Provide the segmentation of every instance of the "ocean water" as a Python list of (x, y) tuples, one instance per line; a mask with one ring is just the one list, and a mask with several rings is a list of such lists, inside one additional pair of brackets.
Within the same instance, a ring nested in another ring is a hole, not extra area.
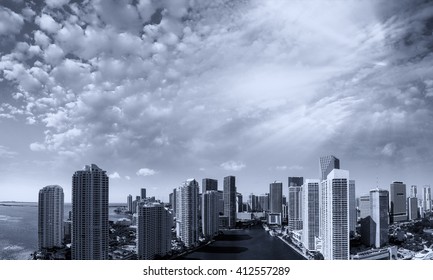
[[(38, 249), (38, 210), (37, 203), (28, 203), (24, 202), (14, 203), (6, 203), (0, 202), (0, 260), (26, 260), (30, 258), (30, 254)], [(116, 204), (109, 207), (109, 219), (114, 221), (125, 216), (114, 212), (114, 209), (120, 205)], [(67, 219), (69, 212), (72, 208), (71, 204), (65, 204), (64, 212), (65, 220)]]

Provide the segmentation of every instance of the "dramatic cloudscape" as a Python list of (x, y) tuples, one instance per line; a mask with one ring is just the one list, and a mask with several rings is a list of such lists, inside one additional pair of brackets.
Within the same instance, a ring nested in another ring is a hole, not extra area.
[(34, 1), (1, 0), (0, 8), (0, 200), (36, 201), (38, 190), (47, 185), (58, 184), (64, 188), (66, 201), (70, 201), (72, 173), (93, 162), (106, 171), (110, 178), (110, 202), (124, 202), (128, 194), (139, 195), (139, 188), (146, 187), (148, 195), (167, 201), (170, 192), (188, 178), (217, 178), (221, 190), (223, 176), (236, 175), (238, 191), (244, 194), (269, 192), (269, 183), (278, 180), (286, 185), (288, 176), (319, 177), (319, 156), (331, 154), (341, 159), (341, 169), (347, 169), (355, 180), (358, 196), (377, 186), (387, 189), (394, 180), (421, 186), (433, 183), (432, 163), (433, 159), (433, 2), (417, 0), (386, 1), (376, 0), (363, 1), (209, 0), (56, 0)]

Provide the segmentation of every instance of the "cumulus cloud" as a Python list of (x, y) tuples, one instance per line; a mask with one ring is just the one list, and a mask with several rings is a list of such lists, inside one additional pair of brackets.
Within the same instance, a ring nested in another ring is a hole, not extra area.
[(20, 32), (24, 22), (23, 17), (7, 8), (0, 6), (0, 36), (8, 35), (12, 35), (16, 34)]
[(69, 0), (45, 0), (47, 6), (51, 8), (59, 8), (68, 3), (69, 3)]
[(233, 171), (238, 171), (243, 169), (247, 166), (245, 164), (241, 162), (232, 161), (228, 161), (221, 164), (220, 163), (220, 167), (224, 169), (224, 170)]
[(107, 176), (111, 179), (120, 179), (121, 177), (119, 173), (118, 172), (114, 172), (110, 174)]
[[(96, 157), (137, 160), (146, 157), (145, 165), (187, 168), (186, 160), (195, 171), (201, 168), (209, 172), (215, 166), (234, 171), (253, 167), (254, 158), (261, 157), (266, 167), (286, 162), (288, 154), (297, 159), (328, 150), (348, 157), (393, 159), (396, 153), (409, 157), (432, 150), (427, 140), (433, 137), (431, 124), (433, 84), (430, 73), (432, 64), (430, 7), (422, 1), (401, 1), (402, 7), (387, 8), (387, 1), (235, 1), (103, 1), (70, 3), (70, 9), (58, 9), (69, 1), (45, 1), (49, 8), (35, 15), (35, 29), (15, 48), (0, 58), (1, 77), (17, 88), (14, 101), (21, 104), (20, 113), (34, 123), (44, 125), (44, 142), (30, 145), (31, 150), (47, 150), (60, 153), (92, 154)], [(301, 170), (305, 163), (293, 161), (292, 166), (282, 165), (271, 170)], [(6, 106), (1, 114), (8, 116), (20, 115)], [(144, 176), (156, 171), (144, 168), (137, 175)], [(242, 158), (243, 162), (225, 161), (231, 158)]]
[(61, 27), (61, 25), (54, 20), (53, 17), (48, 14), (42, 14), (41, 16), (37, 16), (35, 20), (35, 23), (39, 25), (42, 30), (47, 32), (50, 33), (56, 33)]
[(143, 176), (143, 177), (147, 176), (151, 176), (156, 174), (157, 172), (155, 170), (147, 168), (143, 168), (139, 169), (136, 173), (137, 176)]

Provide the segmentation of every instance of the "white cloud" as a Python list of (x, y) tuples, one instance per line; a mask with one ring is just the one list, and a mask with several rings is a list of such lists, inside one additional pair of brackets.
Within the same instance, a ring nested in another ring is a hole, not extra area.
[(0, 6), (0, 36), (5, 35), (12, 35), (16, 34), (20, 32), (24, 22), (23, 17), (7, 8)]
[(155, 170), (147, 168), (142, 168), (140, 169), (136, 172), (137, 177), (138, 176), (151, 176), (156, 174), (157, 172)]
[(114, 172), (108, 175), (110, 179), (120, 179), (121, 177), (119, 173), (118, 172)]
[(241, 162), (232, 161), (228, 161), (221, 164), (220, 163), (220, 167), (224, 169), (225, 170), (234, 171), (238, 171), (243, 169), (247, 166), (245, 164)]
[(125, 176), (126, 181), (127, 180), (131, 180), (131, 177), (129, 176)]
[(387, 143), (383, 148), (381, 151), (382, 154), (388, 157), (392, 157), (395, 153), (397, 150), (397, 145), (394, 143)]
[(37, 16), (35, 20), (35, 23), (39, 25), (41, 29), (49, 33), (56, 33), (61, 27), (61, 25), (54, 20), (50, 15), (46, 14), (42, 14), (41, 16)]
[(36, 151), (42, 151), (46, 150), (46, 149), (45, 145), (40, 143), (34, 142), (35, 143), (31, 143), (29, 147), (31, 149), (29, 150)]

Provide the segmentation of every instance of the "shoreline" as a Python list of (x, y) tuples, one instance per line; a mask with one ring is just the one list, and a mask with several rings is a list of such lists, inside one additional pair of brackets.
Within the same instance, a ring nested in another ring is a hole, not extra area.
[(297, 247), (287, 241), (282, 237), (281, 236), (277, 236), (278, 238), (292, 249), (306, 260), (309, 260), (308, 256), (307, 256)]

